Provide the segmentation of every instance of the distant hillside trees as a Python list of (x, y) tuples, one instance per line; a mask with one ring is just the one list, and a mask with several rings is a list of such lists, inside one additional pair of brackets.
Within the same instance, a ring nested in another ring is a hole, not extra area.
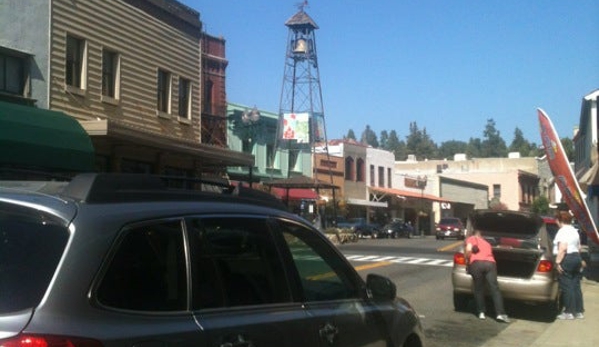
[[(408, 133), (402, 141), (396, 130), (381, 130), (379, 137), (368, 124), (360, 137), (360, 142), (375, 148), (380, 148), (394, 153), (396, 160), (406, 160), (409, 155), (414, 155), (417, 160), (436, 159), (453, 159), (455, 154), (464, 153), (470, 158), (507, 157), (508, 152), (518, 152), (521, 157), (528, 157), (543, 156), (545, 151), (536, 144), (524, 138), (523, 133), (517, 126), (514, 131), (512, 140), (508, 147), (497, 128), (494, 120), (490, 117), (486, 122), (481, 138), (471, 137), (467, 142), (456, 140), (445, 141), (438, 145), (431, 138), (425, 128), (420, 128), (416, 122), (409, 122)], [(573, 160), (574, 151), (572, 139), (567, 138), (561, 138), (562, 144), (569, 160)], [(349, 129), (345, 139), (357, 140), (353, 130)]]

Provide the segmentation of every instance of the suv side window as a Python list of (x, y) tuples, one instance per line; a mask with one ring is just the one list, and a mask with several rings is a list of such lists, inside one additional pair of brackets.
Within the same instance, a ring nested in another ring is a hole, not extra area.
[(190, 220), (190, 239), (192, 251), (193, 309), (203, 309), (290, 302), (291, 298), (280, 256), (277, 251), (266, 218), (226, 216), (228, 217), (216, 217), (196, 218)]
[(315, 232), (300, 225), (282, 222), (282, 233), (289, 250), (303, 290), (303, 298), (307, 301), (322, 301), (360, 298), (360, 288), (354, 274), (348, 270), (348, 266), (339, 255), (334, 252)]
[(124, 235), (101, 282), (97, 293), (98, 301), (104, 305), (122, 309), (145, 311), (177, 311), (187, 309), (187, 287), (186, 265), (182, 224), (180, 220), (171, 220), (153, 222), (129, 227), (122, 231)]

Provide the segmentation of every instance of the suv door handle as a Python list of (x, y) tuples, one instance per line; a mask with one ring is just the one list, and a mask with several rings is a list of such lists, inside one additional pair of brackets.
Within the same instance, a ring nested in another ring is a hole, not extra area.
[(323, 327), (319, 329), (319, 333), (320, 337), (324, 339), (331, 345), (333, 345), (337, 336), (339, 332), (337, 328), (331, 324), (330, 323), (326, 323)]
[(220, 347), (254, 347), (253, 343), (249, 340), (246, 340), (244, 336), (240, 334), (239, 334), (232, 340), (234, 341), (225, 342), (220, 345)]

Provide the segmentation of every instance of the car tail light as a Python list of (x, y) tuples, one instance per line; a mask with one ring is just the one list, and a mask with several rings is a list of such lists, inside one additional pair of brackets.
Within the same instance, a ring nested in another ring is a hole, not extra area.
[(455, 265), (466, 265), (466, 259), (463, 253), (459, 252), (454, 253), (453, 259)]
[(4, 339), (0, 339), (0, 347), (102, 347), (102, 343), (96, 340), (76, 337), (65, 337), (49, 335), (30, 335), (24, 334), (12, 338)]
[(547, 260), (541, 260), (537, 268), (537, 272), (541, 272), (543, 273), (552, 271), (554, 267), (554, 265), (551, 261)]

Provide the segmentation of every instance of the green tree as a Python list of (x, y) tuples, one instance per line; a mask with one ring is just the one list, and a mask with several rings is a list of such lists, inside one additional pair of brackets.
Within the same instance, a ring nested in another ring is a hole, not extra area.
[(391, 130), (391, 131), (385, 145), (386, 146), (381, 148), (394, 153), (395, 160), (405, 160), (407, 157), (407, 150), (405, 141), (400, 141), (395, 130)]
[(480, 138), (470, 138), (467, 146), (466, 153), (469, 159), (470, 158), (478, 158), (482, 157), (482, 142)]
[(360, 142), (364, 144), (367, 144), (375, 148), (379, 148), (379, 145), (376, 133), (371, 129), (369, 125), (366, 125), (366, 129), (362, 133)]
[(496, 128), (496, 122), (492, 119), (488, 119), (483, 134), (484, 139), (481, 144), (481, 156), (485, 158), (506, 157), (507, 155), (507, 147), (505, 142)]
[(574, 147), (573, 142), (570, 138), (564, 137), (566, 138), (561, 138), (560, 141), (563, 147), (569, 162), (573, 162), (574, 160)]
[(533, 200), (531, 207), (531, 211), (534, 213), (541, 215), (546, 215), (548, 214), (550, 210), (549, 201), (547, 197), (543, 196), (540, 196)]
[(442, 142), (438, 149), (438, 153), (439, 159), (453, 159), (454, 155), (458, 153), (467, 153), (468, 144), (466, 142), (454, 140)]
[(431, 140), (429, 135), (427, 134), (426, 129), (420, 130), (416, 122), (410, 122), (410, 133), (406, 139), (406, 145), (408, 153), (414, 154), (418, 160), (423, 160), (429, 158), (435, 158), (437, 147), (435, 143)]
[(532, 144), (524, 138), (523, 133), (517, 126), (514, 132), (514, 137), (509, 147), (509, 152), (516, 152), (520, 153), (520, 156), (523, 157), (535, 156), (534, 144)]
[(356, 137), (354, 131), (351, 129), (349, 129), (347, 135), (343, 138), (346, 139), (356, 140)]
[(388, 147), (387, 144), (389, 137), (388, 131), (384, 130), (382, 131), (381, 132), (379, 138), (379, 148), (383, 149), (388, 150), (387, 147)]

